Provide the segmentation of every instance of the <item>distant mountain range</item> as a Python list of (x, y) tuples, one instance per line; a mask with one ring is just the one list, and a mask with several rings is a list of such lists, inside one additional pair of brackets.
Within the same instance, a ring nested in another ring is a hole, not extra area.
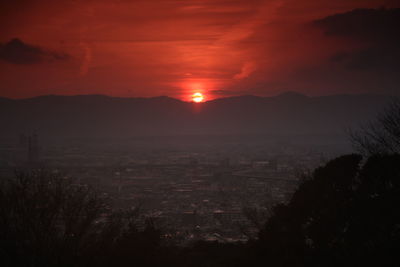
[(44, 136), (80, 137), (117, 137), (183, 135), (199, 135), (203, 134), (222, 135), (272, 134), (276, 135), (307, 134), (340, 134), (350, 127), (355, 127), (359, 124), (375, 117), (392, 98), (388, 96), (376, 95), (338, 95), (315, 97), (310, 97), (293, 92), (289, 92), (273, 97), (261, 97), (248, 95), (217, 99), (199, 104), (185, 102), (172, 98), (163, 96), (151, 98), (122, 98), (99, 95), (59, 96), (51, 95), (19, 100), (0, 98), (0, 122), (1, 128), (0, 137), (14, 136), (20, 133), (35, 131)]

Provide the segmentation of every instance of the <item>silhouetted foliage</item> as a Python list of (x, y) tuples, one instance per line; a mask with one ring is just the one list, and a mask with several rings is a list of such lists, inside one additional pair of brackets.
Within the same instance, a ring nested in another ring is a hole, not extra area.
[(28, 172), (17, 172), (14, 178), (3, 180), (0, 189), (0, 258), (3, 266), (124, 266), (133, 262), (138, 266), (145, 266), (161, 258), (155, 257), (154, 252), (160, 245), (160, 233), (149, 220), (144, 230), (139, 230), (135, 220), (136, 216), (135, 212), (111, 212), (107, 210), (104, 201), (98, 198), (94, 191), (86, 186), (75, 184), (69, 179), (43, 171)]
[(91, 237), (97, 230), (96, 221), (99, 217), (102, 207), (95, 194), (86, 187), (72, 185), (67, 179), (63, 179), (55, 175), (41, 171), (29, 173), (17, 172), (15, 178), (3, 182), (0, 192), (0, 239), (2, 244), (0, 248), (1, 258), (6, 260), (7, 264), (21, 266), (45, 266), (49, 265), (62, 266), (76, 263), (84, 248), (90, 241)]
[(333, 160), (323, 167), (317, 169), (299, 188), (288, 205), (275, 206), (274, 213), (260, 234), (260, 239), (258, 243), (258, 260), (276, 266), (397, 266), (400, 262), (395, 248), (400, 246), (400, 211), (397, 206), (400, 201), (400, 155), (379, 155), (370, 157), (365, 164), (361, 167), (361, 155), (346, 155)]
[(393, 101), (376, 119), (368, 124), (363, 126), (357, 131), (351, 133), (351, 139), (353, 144), (358, 151), (365, 155), (383, 154), (390, 153), (400, 153), (400, 101)]
[(248, 246), (239, 243), (233, 244), (224, 244), (216, 242), (207, 242), (201, 241), (194, 244), (190, 247), (186, 248), (182, 251), (181, 258), (182, 256), (181, 263), (182, 262), (181, 266), (200, 267), (205, 267), (230, 266), (234, 267), (239, 266), (245, 266), (248, 262)]

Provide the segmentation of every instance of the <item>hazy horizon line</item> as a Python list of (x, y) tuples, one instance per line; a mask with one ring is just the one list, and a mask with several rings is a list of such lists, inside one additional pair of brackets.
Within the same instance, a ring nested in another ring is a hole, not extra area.
[[(245, 97), (267, 98), (271, 98), (290, 95), (308, 98), (314, 98), (336, 96), (376, 96), (399, 97), (397, 96), (388, 94), (366, 93), (343, 93), (320, 95), (308, 95), (300, 92), (294, 91), (283, 91), (285, 92), (278, 93), (274, 95), (269, 95), (243, 94), (228, 96), (223, 96), (210, 99), (196, 104), (198, 104), (210, 102), (223, 99), (227, 99)], [(47, 97), (95, 97), (93, 96), (102, 97), (120, 99), (146, 99), (167, 98), (176, 100), (181, 102), (192, 103), (196, 103), (193, 101), (189, 101), (183, 100), (179, 98), (166, 95), (152, 96), (118, 96), (103, 94), (73, 94), (69, 95), (63, 94), (44, 94), (40, 95), (28, 97), (14, 98), (12, 97), (0, 96), (0, 98), (17, 101), (20, 100), (26, 100)]]

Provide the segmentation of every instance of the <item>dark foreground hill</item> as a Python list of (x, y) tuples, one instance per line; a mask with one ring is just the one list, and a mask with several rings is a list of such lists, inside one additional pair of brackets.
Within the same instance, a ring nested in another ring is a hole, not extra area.
[(374, 116), (391, 98), (387, 96), (367, 95), (338, 95), (318, 97), (309, 97), (294, 93), (287, 93), (272, 97), (242, 96), (218, 99), (199, 104), (185, 102), (164, 96), (151, 98), (120, 98), (97, 95), (65, 96), (44, 96), (17, 100), (0, 98), (0, 124), (2, 129), (0, 136), (14, 136), (22, 132), (30, 132), (35, 131), (44, 136), (87, 137), (120, 137), (141, 136), (223, 134), (235, 135), (246, 134), (337, 134)]

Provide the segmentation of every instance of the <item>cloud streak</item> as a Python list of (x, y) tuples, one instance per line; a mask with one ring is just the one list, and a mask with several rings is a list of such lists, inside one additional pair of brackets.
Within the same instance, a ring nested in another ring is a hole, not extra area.
[[(124, 1), (118, 0), (79, 1), (22, 0), (7, 2), (6, 8), (0, 9), (1, 18), (0, 45), (0, 90), (4, 96), (15, 97), (47, 93), (62, 94), (104, 94), (116, 96), (148, 96), (167, 95), (184, 99), (192, 94), (194, 84), (209, 98), (224, 94), (253, 93), (261, 95), (269, 95), (289, 90), (296, 90), (310, 95), (355, 92), (354, 88), (367, 88), (364, 92), (392, 88), (399, 79), (390, 73), (399, 69), (399, 36), (397, 32), (399, 14), (391, 9), (378, 9), (382, 4), (382, 0), (301, 0), (151, 0)], [(68, 57), (72, 58), (62, 64), (46, 64), (50, 62), (61, 62)], [(50, 47), (66, 52), (69, 56), (50, 50)], [(15, 36), (21, 37), (12, 41), (7, 41)]]
[(28, 44), (17, 38), (15, 38), (4, 44), (0, 44), (0, 59), (9, 63), (16, 64), (36, 64), (46, 62), (65, 60), (70, 57), (66, 54), (62, 53), (58, 53), (46, 50), (38, 46), (34, 45)]
[(253, 62), (245, 62), (242, 67), (240, 73), (235, 74), (233, 78), (237, 80), (243, 79), (249, 77), (255, 70), (256, 72), (257, 67), (255, 63)]

